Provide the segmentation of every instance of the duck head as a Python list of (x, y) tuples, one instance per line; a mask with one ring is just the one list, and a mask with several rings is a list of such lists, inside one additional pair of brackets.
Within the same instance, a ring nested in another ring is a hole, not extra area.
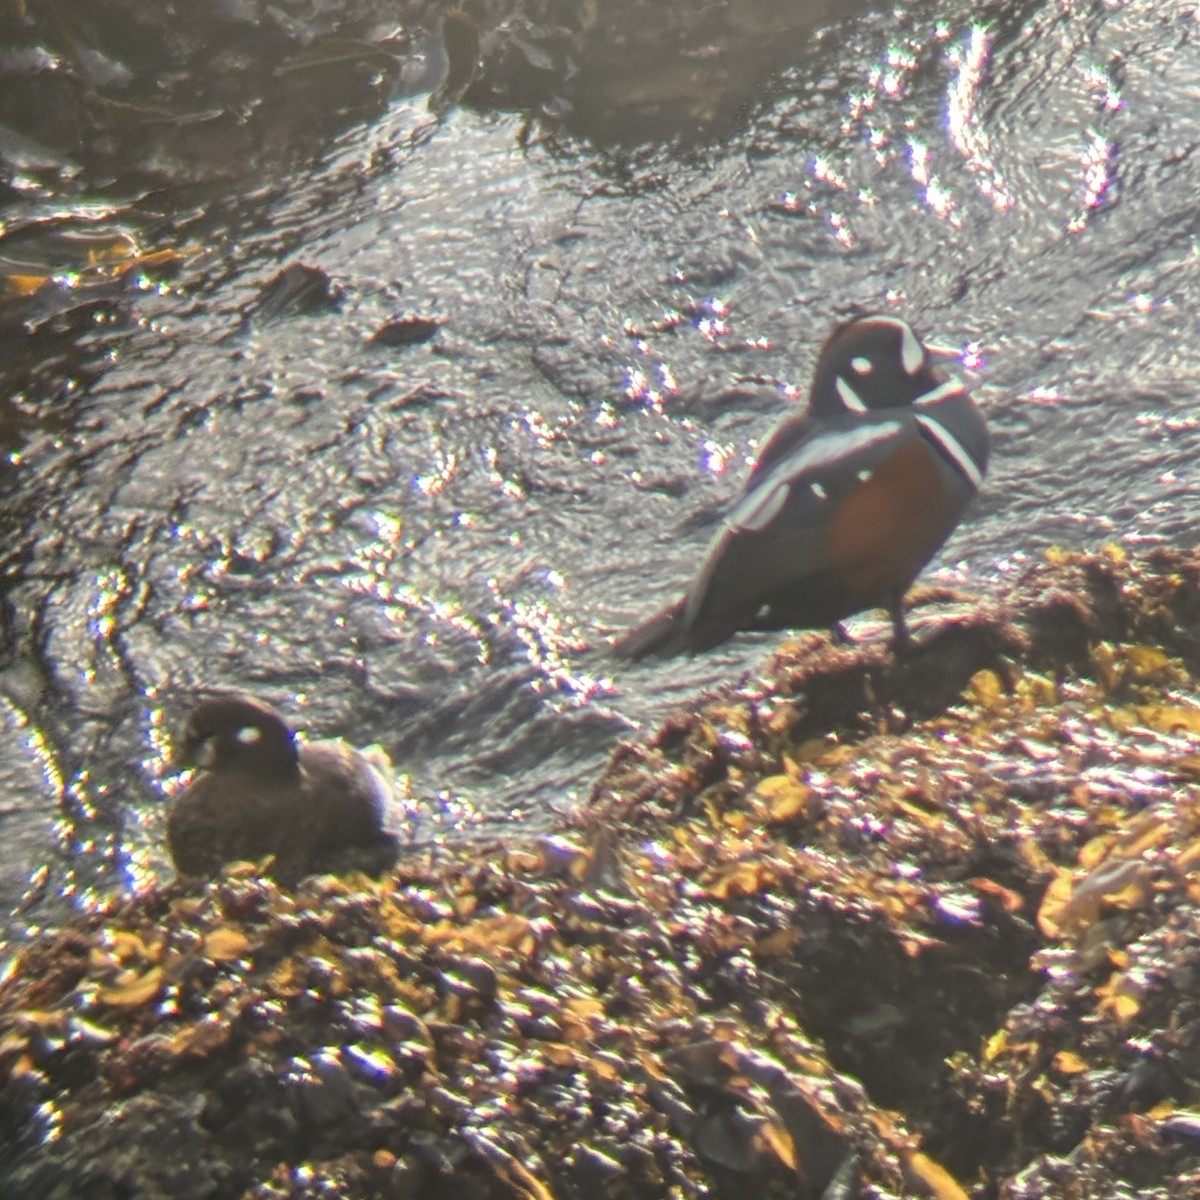
[(216, 696), (202, 701), (190, 716), (179, 751), (180, 765), (217, 773), (238, 772), (282, 781), (297, 778), (300, 772), (298, 748), (293, 734), (279, 714), (265, 704), (240, 696)]
[(861, 415), (882, 409), (908, 406), (940, 387), (948, 378), (933, 362), (929, 351), (907, 323), (893, 316), (878, 314), (853, 319), (837, 328), (822, 348), (815, 368), (810, 400), (810, 411), (813, 416), (828, 417), (848, 413)]

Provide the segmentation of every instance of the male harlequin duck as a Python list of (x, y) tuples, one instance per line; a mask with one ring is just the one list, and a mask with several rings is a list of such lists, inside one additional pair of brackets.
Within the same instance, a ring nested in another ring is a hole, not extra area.
[(883, 314), (853, 319), (835, 330), (819, 354), (807, 410), (787, 418), (768, 439), (743, 491), (710, 544), (700, 572), (683, 598), (616, 642), (614, 652), (629, 659), (707, 650), (739, 631), (832, 626), (853, 613), (877, 607), (890, 610), (897, 649), (909, 642), (902, 604), (905, 592), (956, 526), (986, 474), (990, 443), (984, 419), (964, 386), (933, 365), (930, 354), (906, 322)]
[(393, 802), (391, 786), (362, 753), (339, 741), (300, 745), (281, 717), (267, 705), (245, 697), (226, 695), (203, 700), (190, 716), (179, 755), (181, 766), (197, 766), (198, 773), (175, 800), (167, 821), (169, 851), (179, 874), (214, 875), (228, 862), (276, 857), (271, 874), (289, 884), (312, 872), (361, 869), (376, 873), (392, 865), (397, 857), (398, 841), (389, 827)]

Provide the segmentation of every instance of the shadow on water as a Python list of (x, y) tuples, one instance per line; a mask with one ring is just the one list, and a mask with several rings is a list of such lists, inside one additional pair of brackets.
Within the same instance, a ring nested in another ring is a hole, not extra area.
[(761, 438), (807, 380), (816, 347), (835, 318), (857, 307), (892, 307), (956, 352), (993, 426), (997, 452), (986, 490), (933, 569), (936, 583), (978, 590), (1048, 544), (1188, 542), (1195, 499), (1196, 148), (1200, 140), (1196, 19), (1155, 5), (910, 3), (906, 6), (753, 4), (380, 3), (163, 6), (50, 3), (0, 8), (0, 275), (3, 615), (0, 900), (13, 901), (43, 861), (27, 921), (160, 872), (171, 737), (201, 689), (230, 687), (258, 694), (312, 734), (382, 744), (415, 775), (415, 834), (453, 837), (513, 821), (544, 824), (585, 790), (608, 747), (700, 689), (744, 672), (770, 641), (747, 636), (697, 661), (620, 670), (603, 656), (606, 638), (678, 593)]

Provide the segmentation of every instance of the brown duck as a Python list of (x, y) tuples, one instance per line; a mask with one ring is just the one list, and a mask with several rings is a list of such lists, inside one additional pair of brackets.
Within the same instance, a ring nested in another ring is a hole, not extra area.
[(178, 873), (188, 875), (214, 875), (229, 861), (275, 859), (269, 873), (283, 882), (294, 882), (307, 874), (359, 869), (377, 873), (395, 863), (398, 841), (388, 827), (393, 803), (391, 787), (363, 754), (342, 742), (300, 743), (279, 714), (263, 703), (242, 696), (219, 696), (203, 700), (190, 716), (180, 751), (180, 765), (197, 767), (197, 774), (177, 797), (167, 820), (168, 847)]

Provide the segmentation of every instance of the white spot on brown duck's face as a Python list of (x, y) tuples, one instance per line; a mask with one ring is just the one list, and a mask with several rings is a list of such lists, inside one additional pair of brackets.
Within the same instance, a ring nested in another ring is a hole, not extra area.
[(839, 376), (836, 381), (836, 389), (840, 398), (847, 409), (853, 413), (864, 414), (868, 411), (867, 406), (850, 384), (846, 380)]
[(182, 746), (182, 765), (196, 765), (209, 772), (228, 770), (249, 771), (267, 776), (288, 777), (296, 774), (298, 751), (291, 731), (281, 717), (267, 705), (241, 696), (217, 696), (201, 701), (192, 714)]
[(932, 390), (942, 377), (933, 369), (926, 347), (907, 323), (895, 317), (877, 314), (856, 319), (842, 326), (830, 337), (822, 351), (814, 376), (811, 405), (814, 414), (832, 416), (843, 412), (859, 415), (886, 408), (906, 406), (914, 402), (921, 389)]
[(205, 738), (197, 744), (194, 753), (195, 767), (206, 770), (211, 770), (215, 764), (218, 756), (217, 739), (215, 734)]

